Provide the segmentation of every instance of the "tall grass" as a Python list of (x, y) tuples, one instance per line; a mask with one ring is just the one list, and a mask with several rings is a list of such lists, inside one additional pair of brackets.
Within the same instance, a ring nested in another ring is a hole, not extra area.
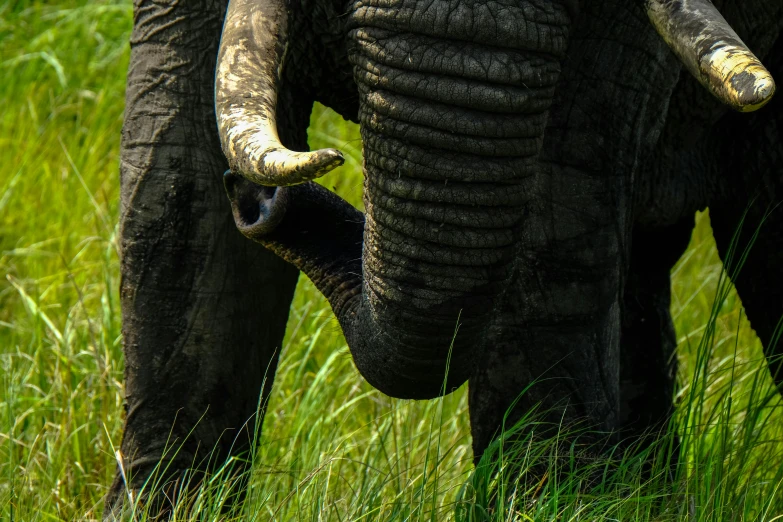
[[(771, 520), (783, 513), (783, 447), (780, 397), (773, 389), (759, 346), (717, 258), (707, 214), (700, 214), (690, 248), (673, 272), (673, 314), (679, 336), (680, 390), (675, 424), (642, 459), (620, 451), (589, 460), (590, 445), (564, 445), (565, 435), (546, 440), (530, 437), (538, 421), (535, 411), (504, 433), (520, 442), (512, 445), (495, 444), (476, 468), (472, 462), (465, 389), (434, 402), (393, 401), (370, 388), (357, 374), (327, 303), (303, 277), (293, 303), (280, 365), (259, 439), (253, 450), (249, 486), (232, 475), (230, 462), (176, 509), (177, 520), (485, 520), (686, 520), (690, 521)], [(118, 145), (131, 18), (129, 0), (9, 2), (0, 4), (0, 231), (0, 403), (0, 520), (95, 520), (101, 513), (101, 500), (117, 466), (113, 450), (119, 444), (122, 415), (122, 359), (117, 289)], [(361, 201), (360, 144), (357, 129), (318, 106), (313, 114), (310, 136), (313, 147), (335, 146), (349, 154), (346, 165), (322, 181), (357, 206)], [(248, 493), (240, 511), (225, 513), (221, 508), (241, 488)], [(542, 480), (528, 484), (519, 470), (543, 464)], [(666, 464), (670, 452), (679, 451), (678, 476), (672, 477)]]

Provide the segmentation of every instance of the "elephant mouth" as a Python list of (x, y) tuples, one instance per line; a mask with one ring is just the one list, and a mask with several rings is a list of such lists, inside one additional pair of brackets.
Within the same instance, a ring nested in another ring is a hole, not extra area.
[[(495, 308), (511, 277), (520, 227), (530, 196), (530, 185), (545, 172), (538, 158), (563, 59), (567, 54), (573, 2), (441, 2), (366, 0), (353, 5), (348, 53), (360, 98), (359, 117), (364, 148), (365, 216), (358, 215), (332, 195), (307, 182), (343, 163), (339, 150), (295, 152), (283, 148), (277, 135), (275, 113), (280, 70), (285, 53), (288, 16), (283, 0), (232, 0), (227, 15), (216, 76), (216, 108), (223, 147), (233, 173), (226, 176), (226, 185), (240, 232), (266, 245), (304, 271), (331, 302), (359, 370), (370, 383), (389, 395), (406, 398), (429, 398), (454, 389), (468, 378), (482, 349)], [(762, 106), (774, 90), (741, 42), (706, 0), (682, 0), (682, 11), (662, 0), (648, 0), (648, 13), (657, 29), (714, 94), (741, 111)], [(716, 44), (702, 50), (705, 34), (731, 42), (733, 60), (719, 59)], [(706, 22), (698, 27), (677, 18), (706, 12)], [(730, 62), (754, 77), (740, 84)]]

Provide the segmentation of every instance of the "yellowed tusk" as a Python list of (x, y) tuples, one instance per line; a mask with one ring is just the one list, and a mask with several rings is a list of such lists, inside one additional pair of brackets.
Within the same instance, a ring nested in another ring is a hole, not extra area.
[(268, 186), (288, 186), (306, 182), (321, 176), (344, 163), (343, 155), (337, 149), (325, 149), (309, 152), (290, 151), (282, 144), (278, 134), (275, 114), (285, 54), (288, 16), (285, 0), (231, 0), (228, 6), (220, 45), (215, 82), (215, 107), (222, 148), (232, 171), (257, 184)]
[(749, 112), (759, 109), (769, 102), (776, 90), (774, 79), (760, 61), (748, 48), (709, 0), (646, 0), (647, 13), (654, 27), (689, 71), (695, 77), (716, 97), (736, 110), (743, 112)]

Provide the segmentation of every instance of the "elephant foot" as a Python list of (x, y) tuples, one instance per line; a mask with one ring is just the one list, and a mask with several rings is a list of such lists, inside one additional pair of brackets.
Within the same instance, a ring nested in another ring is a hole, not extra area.
[(116, 474), (105, 500), (103, 518), (104, 522), (147, 520), (157, 522), (169, 520), (180, 502), (189, 498), (202, 484), (205, 472), (196, 468), (192, 459), (180, 452), (175, 459), (162, 459), (158, 456), (144, 457), (120, 463)]
[(648, 438), (616, 442), (616, 434), (577, 429), (554, 431), (557, 427), (542, 425), (534, 420), (494, 440), (484, 451), (458, 502), (465, 520), (506, 520), (510, 510), (525, 513), (548, 512), (547, 504), (556, 503), (561, 504), (578, 503), (579, 499), (629, 494), (633, 491), (650, 491), (651, 509), (654, 513), (666, 509), (670, 497), (660, 492), (673, 492), (677, 473), (679, 442), (676, 436), (651, 434)]
[(118, 471), (107, 495), (105, 500), (103, 518), (103, 522), (123, 522), (134, 521), (143, 519), (158, 522), (169, 520), (179, 500), (186, 496), (188, 487), (183, 488), (189, 481), (184, 480), (188, 474), (188, 470), (178, 470), (167, 474), (167, 480), (159, 480), (154, 477), (154, 472), (143, 476), (150, 477), (143, 481), (131, 480), (130, 486), (126, 481), (126, 476), (122, 471)]
[[(190, 520), (189, 511), (198, 507), (202, 498), (208, 499), (210, 511), (217, 509), (223, 515), (227, 515), (242, 507), (250, 475), (246, 460), (236, 458), (230, 463), (221, 465), (217, 462), (203, 462), (198, 466), (184, 457), (180, 459), (166, 461), (152, 458), (134, 461), (132, 466), (134, 473), (129, 476), (119, 469), (105, 499), (103, 522), (122, 522), (142, 520), (146, 522), (164, 522), (172, 519)], [(219, 492), (213, 493), (205, 490), (211, 482), (220, 483)]]
[(605, 480), (604, 471), (606, 458), (593, 440), (589, 442), (571, 438), (558, 441), (533, 435), (512, 438), (504, 441), (497, 439), (485, 450), (465, 488), (457, 508), (464, 511), (462, 520), (508, 520), (509, 511), (528, 513), (537, 511), (537, 507), (554, 496), (583, 495), (595, 489)]

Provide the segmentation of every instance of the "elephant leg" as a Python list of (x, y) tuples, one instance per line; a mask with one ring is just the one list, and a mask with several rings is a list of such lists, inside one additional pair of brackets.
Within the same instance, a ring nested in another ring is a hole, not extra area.
[(675, 332), (670, 313), (670, 271), (687, 248), (694, 225), (693, 217), (688, 217), (671, 226), (656, 228), (637, 225), (633, 231), (630, 267), (625, 284), (621, 339), (620, 382), (620, 423), (623, 435), (634, 440), (648, 432), (666, 426), (673, 409), (673, 398), (677, 368)]
[[(494, 450), (485, 455), (493, 440), (503, 435), (506, 455), (510, 455), (522, 448), (526, 458), (510, 457), (505, 460), (505, 476), (512, 480), (524, 482), (523, 490), (540, 486), (552, 472), (559, 474), (574, 465), (583, 469), (613, 441), (617, 424), (618, 376), (619, 306), (616, 302), (606, 310), (603, 317), (596, 317), (592, 326), (564, 323), (534, 326), (520, 322), (514, 306), (508, 306), (499, 316), (499, 324), (491, 328), (489, 344), (469, 381), (469, 406), (475, 465), (495, 466), (498, 454)], [(527, 436), (548, 445), (545, 454), (527, 452)], [(516, 424), (529, 414), (532, 423)], [(566, 457), (555, 461), (550, 459), (557, 454)], [(601, 478), (590, 475), (590, 481)]]
[[(544, 437), (573, 429), (576, 423), (609, 435), (618, 425), (621, 252), (625, 247), (616, 230), (623, 228), (619, 217), (606, 209), (614, 208), (608, 202), (620, 197), (611, 185), (612, 179), (599, 173), (587, 173), (567, 168), (553, 167), (553, 174), (535, 188), (542, 196), (529, 206), (514, 275), (490, 328), (487, 347), (470, 379), (470, 411), (474, 458), (478, 462), (484, 451), (503, 428), (507, 429), (535, 408), (549, 427), (536, 426), (536, 435)], [(576, 192), (581, 198), (578, 205), (569, 200)]]
[[(205, 470), (209, 462), (220, 465), (228, 456), (246, 451), (253, 437), (260, 392), (267, 394), (271, 386), (298, 271), (263, 248), (243, 237), (236, 229), (221, 178), (227, 166), (219, 145), (213, 106), (214, 69), (226, 1), (171, 2), (136, 2), (121, 151), (121, 286), (127, 407), (119, 470), (107, 496), (104, 517), (116, 516), (128, 497), (145, 485), (145, 493), (156, 499), (171, 499), (178, 491), (177, 479), (187, 470)], [(167, 510), (157, 500), (154, 509)], [(199, 474), (187, 474), (194, 483)]]
[[(565, 322), (561, 324), (534, 328), (519, 321), (526, 300), (519, 280), (515, 281), (501, 313), (493, 326), (487, 352), (470, 381), (470, 409), (474, 456), (477, 463), (485, 450), (502, 428), (508, 429), (528, 412), (538, 407), (545, 421), (551, 423), (552, 430), (563, 429), (567, 433), (573, 421), (588, 421), (591, 425), (607, 432), (618, 428), (622, 436), (637, 437), (667, 421), (672, 412), (676, 365), (675, 351), (676, 343), (670, 312), (670, 270), (687, 247), (693, 227), (692, 216), (673, 226), (655, 229), (638, 227), (634, 230), (629, 275), (625, 282), (621, 322), (615, 314), (618, 305), (611, 306), (604, 317), (581, 325)], [(622, 324), (619, 347), (619, 371), (613, 375), (616, 334), (613, 327)], [(540, 436), (550, 436), (552, 432), (537, 426)], [(563, 268), (550, 265), (551, 270), (561, 272)], [(582, 439), (588, 442), (605, 439)]]

